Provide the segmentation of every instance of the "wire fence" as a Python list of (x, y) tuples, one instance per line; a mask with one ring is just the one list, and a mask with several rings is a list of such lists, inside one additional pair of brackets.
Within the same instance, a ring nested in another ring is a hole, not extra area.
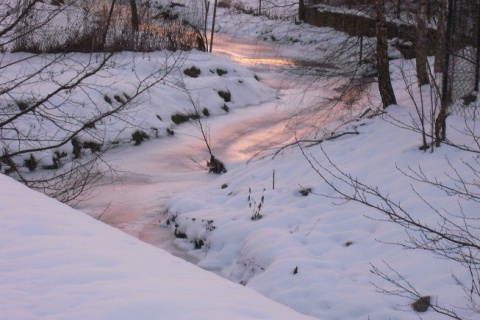
[[(119, 1), (115, 2), (103, 0), (74, 0), (67, 3), (62, 2), (55, 5), (48, 3), (39, 3), (34, 6), (30, 6), (32, 0), (26, 0), (19, 3), (9, 11), (5, 10), (0, 13), (0, 21), (9, 21), (2, 16), (2, 12), (11, 12), (10, 20), (14, 20), (17, 16), (22, 18), (12, 31), (10, 37), (11, 48), (6, 48), (15, 51), (42, 53), (126, 51), (188, 50), (200, 47), (202, 36), (196, 26), (199, 22), (186, 19), (170, 7), (166, 8), (159, 6), (139, 6), (136, 15), (137, 23), (134, 22), (131, 7)], [(21, 15), (24, 10), (28, 10), (28, 15)]]
[(443, 94), (447, 102), (450, 113), (462, 115), (473, 118), (479, 117), (480, 113), (476, 107), (480, 105), (477, 100), (477, 96), (479, 87), (480, 63), (480, 0), (449, 0), (447, 24), (446, 51)]

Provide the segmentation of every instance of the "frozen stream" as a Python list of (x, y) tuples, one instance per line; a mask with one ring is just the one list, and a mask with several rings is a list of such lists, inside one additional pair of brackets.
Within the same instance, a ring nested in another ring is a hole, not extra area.
[[(162, 212), (169, 197), (178, 192), (202, 185), (215, 177), (198, 168), (191, 158), (204, 162), (208, 158), (202, 142), (194, 137), (199, 135), (193, 126), (183, 125), (176, 129), (176, 134), (173, 138), (148, 141), (137, 147), (123, 146), (113, 150), (106, 157), (116, 168), (121, 179), (114, 185), (109, 181), (95, 190), (95, 194), (81, 205), (81, 209), (92, 216), (141, 240), (166, 250), (193, 263), (197, 262), (186, 254), (176, 243), (173, 234), (168, 230), (161, 227)], [(285, 108), (275, 101), (258, 107), (235, 110), (219, 121), (214, 119), (210, 122), (212, 145), (216, 156), (226, 162), (246, 161), (260, 151), (292, 140), (295, 135), (295, 125), (290, 121)], [(224, 55), (252, 69), (269, 85), (278, 89), (292, 89), (298, 84), (289, 72), (285, 72), (284, 67), (290, 68), (300, 64), (291, 59), (278, 58), (280, 48), (265, 44), (235, 40), (237, 44), (232, 44), (232, 39), (216, 35), (215, 50), (218, 54)]]

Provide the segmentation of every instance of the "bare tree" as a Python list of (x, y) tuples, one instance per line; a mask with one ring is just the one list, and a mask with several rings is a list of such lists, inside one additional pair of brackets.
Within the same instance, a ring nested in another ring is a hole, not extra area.
[(209, 51), (212, 52), (213, 48), (213, 43), (215, 28), (215, 24), (217, 8), (217, 0), (214, 0), (213, 14), (212, 21), (211, 33), (210, 40), (210, 44)]
[(428, 21), (427, 12), (428, 0), (420, 0), (417, 5), (418, 7), (418, 11), (416, 17), (417, 21), (416, 26), (417, 33), (416, 50), (416, 68), (417, 72), (418, 86), (422, 86), (430, 83), (427, 68), (427, 54), (427, 19)]
[(376, 28), (377, 48), (376, 55), (377, 53), (378, 82), (379, 90), (382, 100), (383, 108), (387, 108), (389, 105), (396, 104), (395, 94), (391, 83), (389, 62), (388, 55), (388, 51), (387, 34), (386, 25), (385, 4), (384, 0), (375, 0), (376, 20)]
[(136, 2), (136, 0), (130, 0), (131, 18), (132, 31), (134, 32), (138, 32), (139, 30), (140, 24), (140, 20)]
[(210, 127), (202, 120), (201, 115), (200, 109), (201, 109), (199, 100), (193, 97), (191, 92), (187, 89), (184, 83), (177, 85), (185, 94), (189, 102), (192, 106), (194, 110), (193, 124), (198, 130), (201, 135), (200, 139), (204, 142), (208, 152), (210, 158), (207, 162), (207, 168), (209, 173), (222, 174), (227, 172), (224, 163), (214, 155), (211, 147), (210, 138)]

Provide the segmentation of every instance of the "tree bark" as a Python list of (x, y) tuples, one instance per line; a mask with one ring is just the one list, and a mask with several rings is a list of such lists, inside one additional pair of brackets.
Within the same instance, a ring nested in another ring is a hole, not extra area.
[(212, 52), (213, 48), (214, 28), (215, 29), (216, 12), (217, 6), (217, 0), (215, 0), (214, 3), (213, 13), (212, 24), (211, 33), (210, 42), (210, 46), (209, 51)]
[(375, 0), (376, 14), (376, 26), (377, 48), (377, 56), (378, 78), (378, 84), (383, 106), (384, 109), (393, 104), (396, 104), (396, 100), (393, 88), (391, 82), (389, 66), (388, 53), (387, 33), (385, 11), (385, 4), (384, 0)]
[(434, 72), (437, 73), (441, 73), (443, 70), (445, 55), (445, 41), (446, 19), (446, 0), (439, 0), (438, 22), (437, 29), (437, 39), (436, 43), (437, 43), (435, 51), (435, 55)]
[(136, 32), (139, 31), (140, 20), (139, 18), (138, 11), (136, 3), (136, 0), (130, 0), (131, 12), (131, 19), (132, 31)]
[(303, 0), (299, 0), (299, 20), (301, 21), (305, 21), (306, 14), (305, 5), (305, 1)]
[(428, 41), (426, 36), (427, 32), (427, 0), (420, 0), (418, 3), (417, 21), (416, 32), (417, 30), (416, 53), (416, 66), (418, 85), (419, 87), (430, 83), (428, 74), (427, 69), (427, 47), (426, 42)]

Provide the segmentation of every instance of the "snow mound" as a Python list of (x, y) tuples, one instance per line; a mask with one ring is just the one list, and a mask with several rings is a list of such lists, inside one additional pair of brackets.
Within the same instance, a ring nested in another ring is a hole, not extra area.
[(4, 175), (0, 175), (1, 192), (0, 199), (0, 283), (2, 290), (0, 297), (1, 319), (309, 319), (286, 307), (271, 301), (250, 289), (234, 284), (175, 257), (166, 252), (144, 243), (42, 194), (34, 192)]

